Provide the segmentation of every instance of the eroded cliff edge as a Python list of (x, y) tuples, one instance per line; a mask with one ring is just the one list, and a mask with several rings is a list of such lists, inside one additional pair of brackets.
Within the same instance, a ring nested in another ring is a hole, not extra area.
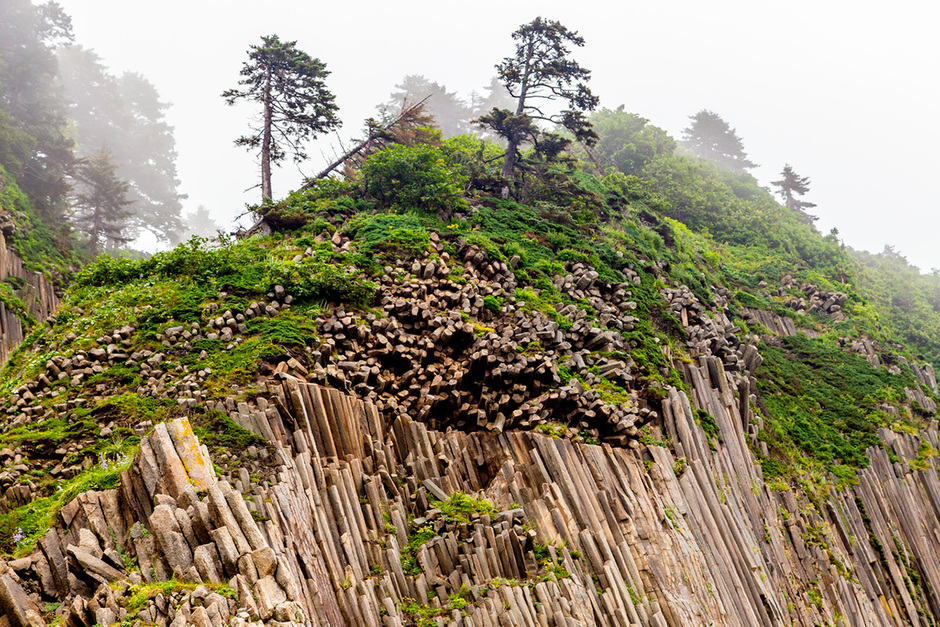
[[(516, 281), (515, 259), (499, 260), (480, 246), (434, 232), (425, 255), (385, 266), (370, 307), (300, 302), (304, 282), (289, 283), (295, 272), (320, 281), (324, 250), (344, 282), (358, 242), (338, 231), (296, 241), (240, 244), (216, 250), (180, 249), (145, 266), (107, 260), (89, 270), (62, 311), (46, 319), (33, 341), (13, 355), (5, 388), (0, 510), (10, 558), (3, 567), (0, 605), (11, 624), (153, 624), (494, 625), (875, 625), (930, 624), (937, 612), (936, 385), (932, 368), (887, 352), (868, 338), (830, 337), (826, 356), (845, 368), (832, 375), (869, 376), (879, 420), (898, 429), (874, 432), (856, 483), (828, 478), (802, 484), (765, 480), (763, 468), (775, 454), (770, 410), (778, 390), (760, 378), (775, 362), (804, 350), (844, 318), (845, 295), (802, 283), (760, 288), (785, 308), (742, 307), (730, 289), (712, 286), (707, 305), (689, 288), (670, 279), (665, 263), (623, 264), (621, 282), (605, 281), (586, 260), (565, 261), (550, 286), (561, 296), (553, 303)], [(285, 283), (247, 299), (242, 277), (278, 261)], [(210, 291), (189, 276), (201, 272), (227, 283)], [(661, 331), (670, 324), (680, 344)]]

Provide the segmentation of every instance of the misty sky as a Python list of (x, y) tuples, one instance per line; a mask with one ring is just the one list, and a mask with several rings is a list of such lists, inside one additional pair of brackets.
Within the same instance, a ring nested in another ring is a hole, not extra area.
[(260, 195), (257, 189), (243, 192), (259, 180), (255, 158), (231, 142), (246, 130), (251, 108), (227, 108), (218, 94), (235, 86), (248, 47), (270, 33), (298, 42), (298, 47), (325, 62), (344, 124), (337, 136), (319, 141), (300, 171), (290, 162), (274, 174), (274, 193), (280, 198), (332, 158), (341, 138), (346, 143), (406, 74), (421, 74), (465, 95), (488, 84), (498, 60), (512, 53), (511, 31), (538, 15), (560, 21), (587, 39), (574, 58), (594, 73), (591, 86), (605, 107), (624, 105), (679, 138), (691, 114), (703, 108), (715, 111), (736, 128), (751, 159), (762, 166), (753, 172), (764, 186), (776, 179), (785, 162), (812, 179), (812, 190), (804, 199), (817, 203), (818, 228), (826, 233), (835, 225), (848, 245), (878, 252), (889, 243), (922, 269), (940, 268), (940, 205), (934, 191), (940, 176), (940, 81), (939, 5), (928, 1), (852, 2), (842, 0), (773, 2), (735, 1), (581, 2), (356, 2), (173, 0), (146, 3), (123, 0), (58, 0), (73, 19), (76, 42), (96, 50), (113, 73), (138, 70), (157, 86), (163, 100), (173, 103), (167, 117), (175, 129), (186, 212), (205, 204), (217, 220), (228, 224)]

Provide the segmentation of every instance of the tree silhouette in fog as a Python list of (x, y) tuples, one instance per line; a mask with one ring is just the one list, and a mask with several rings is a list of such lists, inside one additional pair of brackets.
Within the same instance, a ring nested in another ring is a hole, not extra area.
[(691, 125), (684, 130), (682, 144), (692, 150), (694, 154), (738, 173), (743, 173), (758, 165), (748, 159), (741, 140), (734, 129), (716, 113), (704, 109), (690, 117)]
[(809, 177), (802, 177), (795, 173), (790, 165), (787, 163), (781, 173), (782, 179), (777, 181), (773, 181), (771, 184), (778, 188), (778, 192), (784, 200), (786, 207), (804, 217), (809, 222), (815, 221), (818, 218), (809, 214), (804, 210), (817, 206), (815, 204), (807, 201), (800, 200), (795, 196), (802, 196), (809, 191)]

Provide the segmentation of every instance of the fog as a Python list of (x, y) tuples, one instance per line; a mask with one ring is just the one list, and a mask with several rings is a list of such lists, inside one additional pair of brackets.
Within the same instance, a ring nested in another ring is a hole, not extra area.
[(344, 124), (337, 135), (320, 139), (299, 169), (289, 161), (274, 173), (274, 196), (282, 196), (331, 160), (341, 141), (348, 142), (406, 74), (421, 74), (465, 96), (488, 85), (496, 63), (513, 50), (511, 31), (538, 15), (560, 21), (587, 39), (574, 58), (593, 72), (591, 86), (605, 108), (622, 104), (679, 138), (691, 114), (705, 108), (717, 112), (737, 130), (751, 159), (761, 165), (752, 172), (765, 185), (776, 179), (785, 162), (812, 181), (806, 200), (816, 203), (817, 227), (824, 233), (837, 226), (846, 244), (878, 252), (889, 243), (922, 269), (940, 268), (940, 249), (934, 243), (940, 220), (934, 186), (940, 167), (940, 127), (934, 119), (940, 100), (940, 49), (934, 32), (940, 8), (926, 2), (865, 3), (800, 1), (784, 3), (674, 1), (653, 3), (549, 2), (479, 2), (472, 6), (434, 2), (319, 3), (279, 0), (264, 2), (201, 0), (142, 3), (113, 0), (58, 0), (73, 19), (76, 42), (96, 50), (113, 73), (139, 71), (157, 86), (163, 100), (173, 103), (166, 117), (175, 128), (182, 191), (188, 195), (184, 213), (204, 204), (217, 222), (229, 224), (258, 198), (258, 168), (253, 155), (233, 145), (233, 139), (246, 132), (251, 106), (226, 107), (219, 94), (235, 85), (248, 47), (270, 33), (298, 42), (298, 47), (325, 62)]

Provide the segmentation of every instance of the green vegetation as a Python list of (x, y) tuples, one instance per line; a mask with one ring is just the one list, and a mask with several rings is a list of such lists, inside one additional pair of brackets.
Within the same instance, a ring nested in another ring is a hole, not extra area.
[(431, 506), (440, 510), (450, 520), (460, 523), (468, 523), (473, 515), (493, 515), (498, 511), (490, 501), (480, 498), (472, 497), (460, 491), (456, 491), (443, 502), (434, 500), (430, 501)]
[(488, 295), (484, 297), (484, 308), (490, 311), (495, 314), (499, 314), (502, 307), (502, 299), (498, 297), (492, 295)]
[(24, 329), (28, 330), (32, 328), (36, 323), (35, 319), (30, 315), (25, 304), (14, 292), (13, 286), (6, 282), (0, 283), (0, 301), (8, 312), (13, 313), (20, 321)]
[(926, 471), (930, 466), (930, 459), (934, 458), (938, 455), (936, 451), (926, 440), (922, 440), (917, 457), (913, 460), (910, 463), (911, 468), (917, 471)]
[(853, 303), (853, 310), (866, 316), (871, 327), (877, 327), (885, 343), (901, 343), (918, 359), (931, 363), (936, 368), (940, 370), (940, 272), (922, 273), (891, 247), (886, 246), (883, 252), (876, 254), (860, 251), (851, 251), (860, 295)]
[(115, 489), (118, 485), (121, 473), (127, 469), (136, 452), (136, 447), (123, 446), (115, 452), (114, 457), (101, 457), (97, 464), (68, 480), (58, 482), (56, 490), (49, 496), (34, 499), (30, 503), (0, 515), (0, 550), (17, 557), (21, 557), (31, 553), (39, 539), (58, 522), (58, 515), (62, 507), (78, 495), (87, 491)]
[(364, 178), (366, 193), (377, 200), (380, 206), (387, 208), (419, 209), (448, 216), (454, 211), (465, 206), (467, 202), (461, 198), (465, 181), (458, 167), (450, 163), (442, 149), (427, 145), (408, 146), (395, 144), (370, 156), (363, 164), (359, 175)]
[[(785, 338), (778, 345), (765, 343), (760, 346), (765, 361), (758, 373), (758, 384), (768, 421), (760, 437), (771, 449), (771, 457), (758, 456), (767, 478), (786, 477), (821, 469), (835, 474), (841, 482), (854, 482), (855, 469), (867, 466), (866, 447), (882, 445), (876, 434), (878, 427), (892, 426), (894, 421), (878, 407), (885, 402), (897, 404), (904, 396), (903, 387), (916, 385), (908, 368), (899, 376), (882, 369), (874, 369), (862, 356), (844, 352), (831, 337), (812, 339), (799, 335)], [(900, 424), (914, 429), (924, 425), (915, 416), (902, 419)]]
[(585, 389), (593, 389), (597, 391), (601, 399), (606, 403), (614, 405), (629, 405), (630, 399), (628, 391), (621, 386), (600, 375), (599, 368), (595, 366), (588, 367), (588, 372), (595, 375), (594, 383), (590, 384), (580, 377), (578, 377)]
[(695, 415), (696, 421), (702, 428), (706, 435), (711, 449), (716, 450), (718, 441), (721, 439), (719, 428), (713, 416), (706, 411), (701, 409), (695, 409)]
[(417, 575), (421, 573), (421, 568), (417, 561), (417, 551), (422, 545), (438, 536), (431, 525), (428, 524), (421, 527), (409, 536), (407, 545), (401, 549), (401, 553), (402, 569), (406, 574)]
[(547, 422), (536, 425), (535, 430), (556, 439), (563, 438), (565, 435), (567, 428), (565, 425), (555, 422)]
[(127, 597), (125, 608), (128, 612), (127, 620), (133, 622), (148, 602), (160, 593), (167, 597), (175, 592), (195, 590), (196, 586), (204, 586), (211, 591), (228, 598), (237, 600), (237, 594), (228, 584), (222, 583), (217, 584), (209, 582), (205, 583), (190, 583), (179, 581), (174, 578), (167, 581), (139, 584), (128, 587), (125, 593)]
[[(296, 261), (291, 258), (298, 252), (285, 247), (266, 247), (255, 241), (233, 243), (224, 241), (220, 246), (209, 248), (203, 238), (194, 238), (170, 251), (139, 260), (105, 257), (81, 271), (75, 281), (75, 289), (107, 286), (111, 289), (137, 282), (171, 280), (206, 299), (223, 289), (240, 296), (264, 295), (280, 284), (301, 302), (327, 300), (364, 305), (369, 303), (375, 288), (345, 255), (319, 247), (309, 256)], [(194, 314), (191, 307), (186, 313)]]
[(200, 415), (196, 416), (193, 422), (193, 431), (202, 444), (219, 451), (228, 452), (240, 452), (251, 446), (266, 447), (266, 441), (261, 437), (242, 427), (236, 423), (225, 413), (213, 410)]
[(568, 578), (572, 575), (561, 565), (552, 561), (548, 545), (541, 543), (536, 543), (533, 548), (533, 554), (536, 560), (543, 572), (539, 578), (543, 581), (549, 580), (553, 577), (560, 579)]
[(25, 263), (28, 270), (42, 273), (48, 278), (53, 274), (68, 275), (69, 267), (75, 260), (71, 252), (71, 240), (65, 234), (50, 227), (42, 218), (27, 195), (18, 187), (13, 176), (5, 169), (4, 164), (0, 163), (0, 210), (12, 215), (17, 226), (16, 232), (7, 241)]
[(463, 586), (460, 591), (449, 597), (449, 603), (439, 608), (433, 608), (426, 604), (419, 604), (415, 599), (407, 598), (402, 600), (401, 609), (415, 627), (437, 627), (438, 623), (436, 618), (444, 616), (450, 612), (456, 610), (466, 613), (466, 608), (472, 601), (469, 591)]
[(429, 229), (438, 223), (434, 218), (419, 211), (412, 211), (407, 213), (388, 212), (371, 214), (361, 213), (352, 218), (344, 227), (344, 232), (356, 238), (358, 251), (368, 258), (375, 257), (382, 260), (399, 258), (410, 259), (419, 258), (428, 252), (430, 243)]

